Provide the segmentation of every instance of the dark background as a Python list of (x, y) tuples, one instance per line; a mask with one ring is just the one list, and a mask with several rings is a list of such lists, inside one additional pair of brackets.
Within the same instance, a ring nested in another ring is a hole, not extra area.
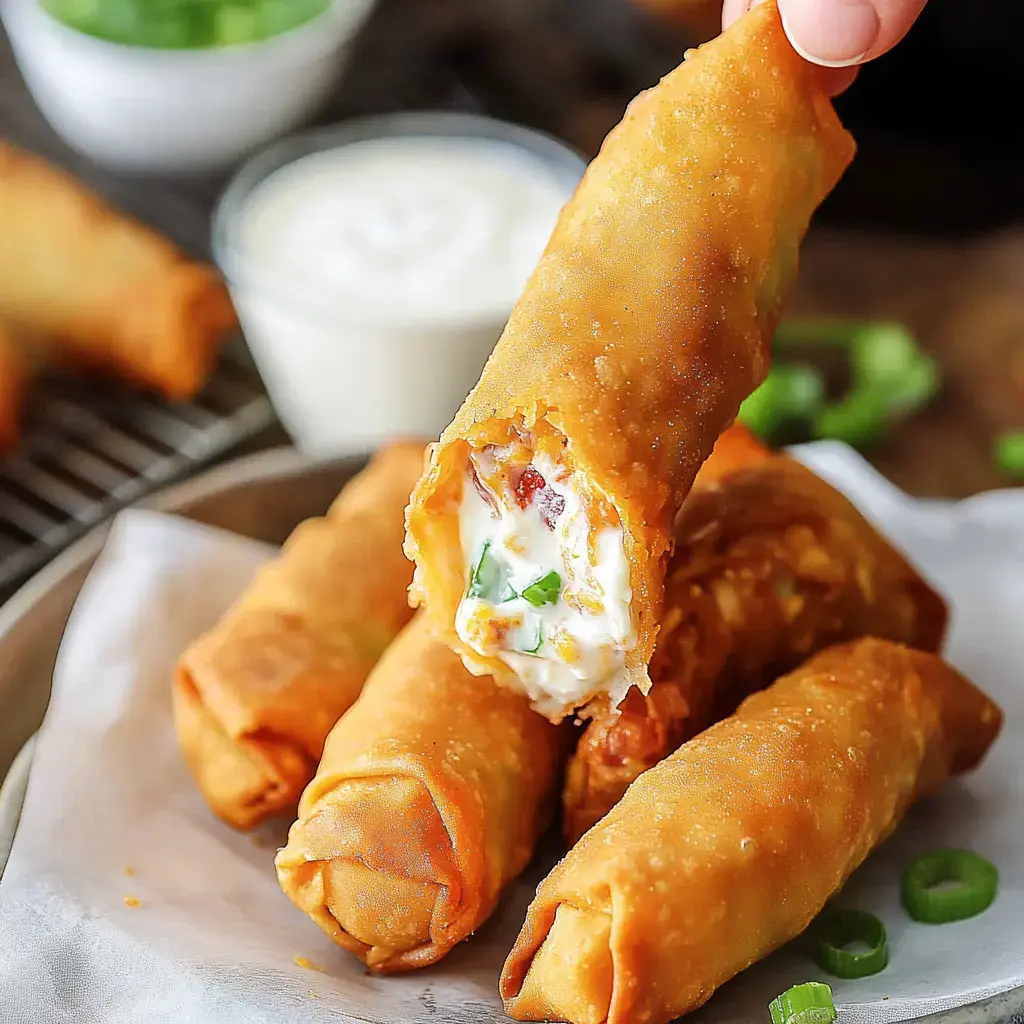
[[(1013, 483), (993, 464), (992, 445), (1001, 432), (1024, 427), (1024, 158), (1022, 154), (1024, 75), (1024, 5), (1017, 0), (932, 0), (911, 34), (888, 55), (868, 65), (837, 105), (860, 148), (853, 166), (819, 214), (804, 247), (800, 279), (789, 308), (794, 311), (898, 320), (908, 325), (942, 369), (943, 385), (938, 399), (867, 454), (874, 464), (903, 489), (921, 495), (957, 497)], [(355, 47), (349, 67), (322, 121), (400, 109), (455, 108), (475, 110), (547, 130), (592, 156), (633, 95), (679, 63), (685, 50), (718, 32), (721, 0), (381, 0)], [(122, 209), (144, 219), (198, 255), (208, 254), (209, 216), (224, 179), (176, 180), (131, 179), (102, 172), (62, 146), (35, 110), (0, 36), (0, 131), (80, 176)], [(656, 15), (640, 4), (673, 8)]]
[[(672, 22), (623, 0), (383, 0), (365, 33), (336, 110), (345, 114), (424, 106), (459, 105), (541, 128), (567, 139), (591, 156), (632, 96), (678, 64), (684, 50), (717, 30), (718, 4), (691, 2)], [(1024, 6), (1015, 0), (932, 0), (910, 35), (889, 54), (865, 67), (853, 88), (837, 101), (838, 111), (859, 142), (859, 157), (819, 218), (832, 224), (956, 237), (1002, 225), (1021, 217), (1024, 193), (1021, 187), (1024, 80)]]

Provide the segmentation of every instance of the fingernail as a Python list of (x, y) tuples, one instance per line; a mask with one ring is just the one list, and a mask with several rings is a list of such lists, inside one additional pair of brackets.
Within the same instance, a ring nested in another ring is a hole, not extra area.
[(860, 63), (869, 52), (879, 33), (880, 21), (875, 8), (864, 0), (791, 0), (780, 4), (780, 12), (784, 28), (794, 48), (804, 59), (824, 67), (846, 67)]

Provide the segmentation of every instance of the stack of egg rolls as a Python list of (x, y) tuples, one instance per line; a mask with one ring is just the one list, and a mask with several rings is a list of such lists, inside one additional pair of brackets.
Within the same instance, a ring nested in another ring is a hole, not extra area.
[(604, 702), (590, 706), (591, 720), (570, 762), (563, 799), (565, 832), (570, 845), (618, 801), (630, 783), (687, 739), (733, 711), (740, 701), (822, 648), (841, 641), (869, 635), (899, 641), (922, 650), (937, 652), (943, 640), (947, 617), (944, 602), (906, 561), (841, 494), (795, 460), (766, 449), (741, 426), (726, 430), (700, 474), (675, 526), (675, 551), (668, 570), (662, 627), (650, 669), (653, 686), (646, 696), (633, 689), (616, 710)]
[(422, 614), (405, 629), (372, 673), (360, 698), (330, 733), (316, 777), (302, 796), (298, 818), (275, 862), (284, 893), (338, 943), (379, 973), (395, 972), (432, 964), (479, 926), (491, 912), (503, 887), (524, 869), (554, 807), (562, 742), (559, 729), (531, 710), (525, 697), (469, 674), (455, 654), (431, 636)]
[(395, 443), (376, 454), (367, 467), (345, 487), (326, 515), (299, 525), (276, 558), (266, 565), (222, 620), (209, 632), (192, 643), (179, 660), (173, 684), (174, 713), (180, 745), (199, 786), (214, 811), (235, 828), (249, 828), (271, 814), (295, 808), (303, 788), (313, 778), (328, 732), (356, 699), (370, 670), (412, 615), (406, 597), (413, 570), (401, 551), (405, 505), (423, 463), (424, 445), (419, 443)]
[(882, 640), (865, 639), (822, 652), (788, 676), (744, 702), (735, 715), (706, 730), (639, 778), (612, 811), (583, 837), (540, 886), (500, 980), (507, 1013), (517, 1020), (560, 1020), (578, 1024), (663, 1024), (702, 1005), (722, 983), (802, 932), (870, 851), (891, 833), (913, 800), (935, 790), (945, 778), (976, 767), (999, 732), (1002, 713), (984, 694), (937, 657)]
[(45, 339), (55, 361), (101, 370), (156, 390), (175, 400), (193, 395), (211, 372), (223, 334), (237, 322), (225, 287), (212, 267), (190, 261), (165, 239), (116, 212), (71, 177), (10, 144), (0, 141), (0, 319), (28, 336)]
[[(789, 46), (774, 3), (768, 0), (696, 52), (652, 89), (635, 98), (563, 210), (551, 239), (473, 391), (439, 441), (409, 509), (407, 550), (416, 563), (413, 599), (424, 604), (437, 632), (477, 670), (517, 689), (523, 684), (505, 659), (468, 643), (455, 624), (476, 552), (464, 549), (459, 511), (472, 485), (471, 469), (485, 459), (514, 491), (521, 460), (542, 455), (555, 463), (590, 514), (590, 541), (604, 527), (621, 530), (620, 547), (627, 563), (632, 638), (624, 641), (625, 668), (600, 684), (616, 704), (631, 683), (645, 691), (661, 613), (673, 521), (699, 468), (745, 398), (764, 378), (781, 303), (796, 273), (798, 247), (812, 214), (848, 164), (855, 149), (810, 68)], [(600, 689), (576, 701), (538, 698), (538, 705), (556, 719)], [(572, 553), (563, 547), (566, 574), (571, 578)], [(497, 501), (512, 509), (510, 493), (497, 493)]]

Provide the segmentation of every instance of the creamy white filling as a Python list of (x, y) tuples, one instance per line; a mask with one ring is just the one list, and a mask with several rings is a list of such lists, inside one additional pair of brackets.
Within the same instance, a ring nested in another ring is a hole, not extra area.
[[(590, 521), (570, 473), (539, 452), (532, 464), (565, 505), (549, 527), (537, 502), (521, 510), (510, 493), (498, 497), (496, 508), (487, 502), (467, 476), (460, 511), (461, 542), (467, 569), (467, 589), (472, 590), (472, 573), (487, 545), (491, 592), (481, 596), (464, 595), (457, 612), (456, 629), (463, 642), (482, 657), (498, 657), (516, 673), (525, 692), (540, 712), (555, 716), (565, 713), (604, 692), (617, 704), (629, 687), (624, 655), (636, 642), (630, 613), (631, 589), (621, 527), (603, 527), (596, 536), (594, 564), (589, 553)], [(521, 595), (553, 571), (558, 573), (560, 585), (557, 600), (537, 606)], [(500, 567), (500, 580), (494, 584), (494, 567)]]

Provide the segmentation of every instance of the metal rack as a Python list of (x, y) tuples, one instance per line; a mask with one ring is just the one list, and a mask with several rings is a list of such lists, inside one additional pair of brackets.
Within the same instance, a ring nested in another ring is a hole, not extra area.
[(207, 464), (267, 430), (276, 419), (257, 374), (240, 351), (228, 351), (211, 383), (194, 402), (173, 404), (119, 385), (59, 375), (42, 382), (29, 402), (22, 441), (16, 452), (0, 460), (0, 593), (8, 590), (93, 526), (142, 496)]

